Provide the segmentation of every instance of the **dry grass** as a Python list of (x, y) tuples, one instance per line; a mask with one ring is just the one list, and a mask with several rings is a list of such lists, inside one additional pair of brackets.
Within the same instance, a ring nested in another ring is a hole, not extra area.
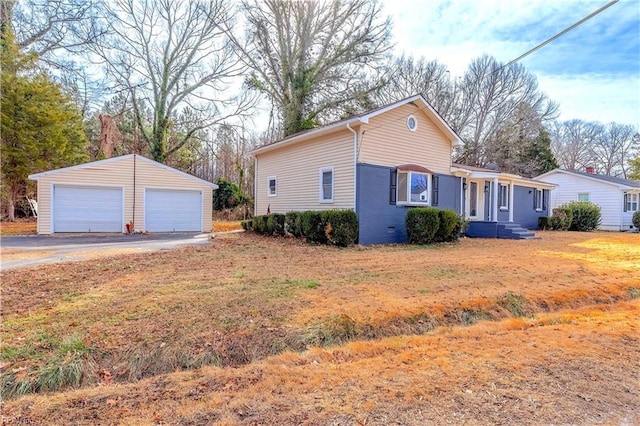
[(22, 219), (20, 218), (13, 222), (4, 221), (0, 222), (0, 235), (35, 235), (37, 232), (37, 222), (35, 218)]
[(241, 230), (242, 229), (240, 221), (213, 221), (213, 232), (225, 232)]
[[(637, 296), (640, 270), (640, 235), (609, 233), (546, 233), (534, 241), (463, 240), (459, 244), (430, 247), (393, 246), (341, 249), (306, 245), (295, 241), (260, 237), (246, 233), (220, 235), (212, 246), (110, 258), (3, 273), (2, 351), (5, 377), (32, 385), (58, 359), (65, 341), (71, 336), (83, 342), (84, 386), (101, 385), (97, 388), (5, 401), (7, 413), (40, 421), (51, 418), (57, 423), (83, 423), (85, 414), (101, 422), (199, 424), (207, 415), (224, 423), (387, 423), (392, 420), (414, 424), (475, 421), (494, 423), (500, 413), (526, 413), (526, 423), (569, 423), (618, 422), (635, 413), (626, 402), (638, 396), (638, 358), (624, 355), (638, 352), (638, 302), (623, 302)], [(605, 380), (627, 384), (595, 400), (593, 393)], [(619, 355), (617, 364), (609, 366), (596, 347)], [(571, 385), (585, 388), (567, 400), (559, 389)], [(503, 320), (466, 328), (452, 327), (484, 319)], [(209, 365), (246, 365), (238, 369), (197, 368)], [(313, 348), (325, 344), (347, 344), (330, 349)], [(155, 376), (130, 386), (125, 382)], [(598, 304), (580, 312), (567, 310)], [(186, 368), (189, 372), (157, 376)], [(598, 384), (585, 386), (589, 377)], [(586, 373), (576, 378), (575, 368)], [(543, 366), (554, 374), (541, 374)]]

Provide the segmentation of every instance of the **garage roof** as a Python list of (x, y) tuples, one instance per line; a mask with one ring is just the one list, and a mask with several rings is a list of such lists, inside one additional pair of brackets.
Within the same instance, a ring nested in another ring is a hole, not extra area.
[(42, 177), (49, 176), (74, 170), (89, 168), (99, 167), (113, 162), (125, 160), (131, 158), (140, 160), (183, 176), (203, 185), (209, 186), (214, 189), (218, 189), (218, 185), (163, 164), (137, 154), (128, 154), (126, 155), (120, 156), (73, 166), (29, 175), (29, 179), (36, 180)]

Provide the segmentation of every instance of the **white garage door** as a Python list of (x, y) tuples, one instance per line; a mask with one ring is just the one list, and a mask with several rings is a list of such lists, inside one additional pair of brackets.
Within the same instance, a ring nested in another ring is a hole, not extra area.
[(53, 194), (53, 232), (123, 232), (123, 193), (121, 188), (62, 186), (54, 185)]
[(202, 195), (201, 191), (180, 190), (146, 189), (145, 202), (145, 229), (149, 232), (177, 232), (202, 231)]

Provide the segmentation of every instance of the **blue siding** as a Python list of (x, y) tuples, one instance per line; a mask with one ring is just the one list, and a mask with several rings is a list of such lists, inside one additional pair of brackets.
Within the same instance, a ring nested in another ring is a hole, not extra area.
[(480, 221), (470, 221), (464, 234), (469, 237), (480, 238), (498, 238), (498, 222)]
[(544, 208), (541, 212), (534, 209), (534, 187), (514, 186), (514, 221), (523, 227), (532, 230), (538, 229), (538, 218), (544, 216), (549, 216), (549, 190), (543, 190), (544, 203), (543, 204)]
[[(357, 180), (356, 209), (359, 221), (359, 244), (365, 245), (391, 243), (403, 243), (407, 241), (407, 236), (405, 224), (405, 218), (408, 207), (390, 204), (390, 176), (395, 167), (387, 167), (364, 164), (357, 164)], [(446, 175), (437, 175), (439, 179), (438, 205), (434, 207), (442, 209), (451, 209), (460, 213), (460, 178)]]

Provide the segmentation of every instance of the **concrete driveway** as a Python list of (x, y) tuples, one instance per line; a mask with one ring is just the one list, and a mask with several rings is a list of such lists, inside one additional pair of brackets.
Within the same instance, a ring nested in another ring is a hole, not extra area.
[(171, 249), (182, 246), (193, 245), (207, 245), (212, 242), (211, 234), (195, 233), (156, 233), (152, 234), (134, 234), (130, 235), (120, 234), (58, 234), (47, 236), (36, 235), (28, 236), (8, 236), (0, 238), (0, 270), (4, 270), (58, 262), (76, 261), (111, 255), (127, 253), (136, 253)]

